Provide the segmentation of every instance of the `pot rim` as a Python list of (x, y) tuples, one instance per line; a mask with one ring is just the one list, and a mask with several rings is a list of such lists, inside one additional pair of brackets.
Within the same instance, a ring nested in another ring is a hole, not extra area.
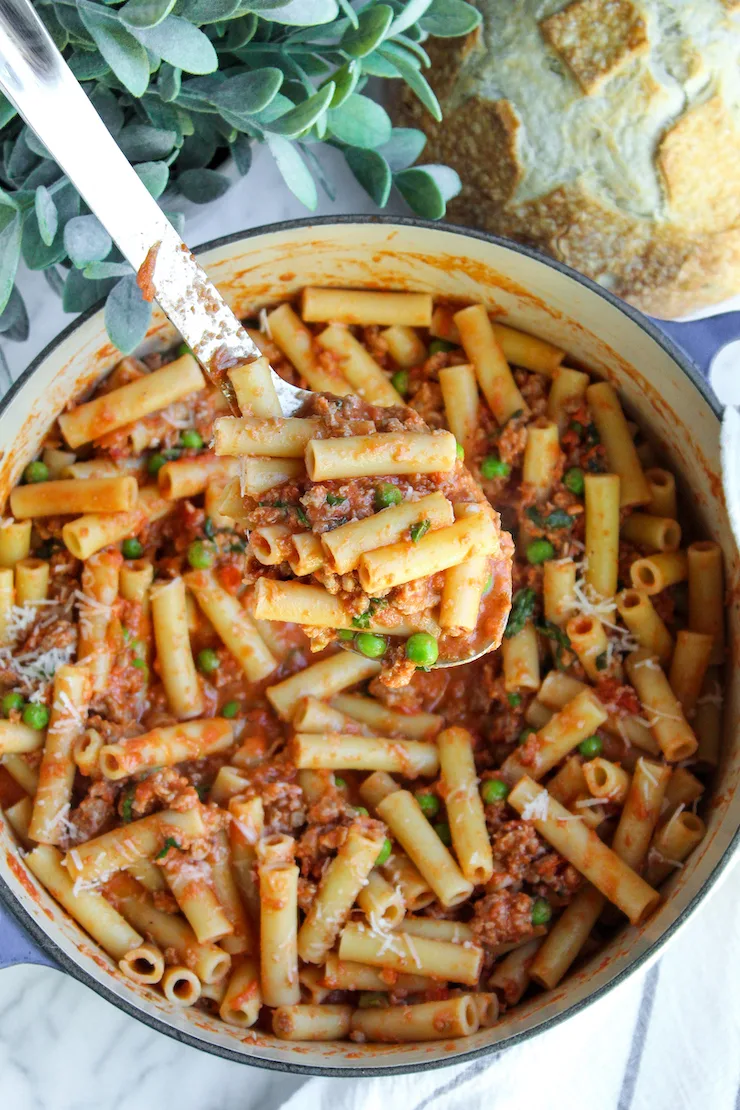
[[(60, 968), (123, 1012), (183, 1044), (230, 1061), (288, 1074), (335, 1077), (348, 1079), (405, 1074), (454, 1066), (501, 1052), (545, 1032), (599, 1000), (633, 974), (656, 960), (666, 943), (684, 926), (727, 870), (740, 844), (739, 827), (718, 862), (697, 893), (664, 932), (639, 956), (603, 986), (534, 1027), (495, 1043), (460, 1052), (451, 1060), (432, 1060), (406, 1064), (336, 1068), (331, 1066), (301, 1064), (246, 1055), (169, 1025), (123, 998), (98, 981), (56, 945), (0, 877), (0, 903), (37, 944)], [(193, 250), (198, 254), (268, 234), (317, 227), (357, 225), (402, 226), (449, 233), (486, 242), (532, 259), (579, 283), (623, 313), (665, 351), (682, 370), (721, 422), (722, 407), (693, 360), (648, 317), (581, 273), (531, 247), (483, 231), (449, 223), (442, 224), (413, 217), (370, 215), (339, 215), (283, 221), (233, 233), (203, 243)], [(4, 412), (21, 389), (56, 348), (103, 307), (103, 299), (79, 315), (38, 353), (0, 401), (0, 415)]]

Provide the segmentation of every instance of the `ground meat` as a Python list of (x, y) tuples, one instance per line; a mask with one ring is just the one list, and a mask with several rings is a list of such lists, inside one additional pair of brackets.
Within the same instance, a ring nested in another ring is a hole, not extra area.
[(261, 792), (265, 813), (264, 820), (266, 832), (272, 834), (291, 834), (305, 823), (306, 818), (303, 791), (297, 783), (272, 782), (265, 785)]
[(113, 825), (116, 814), (116, 798), (120, 791), (119, 785), (106, 780), (102, 780), (93, 784), (77, 808), (70, 813), (58, 846), (65, 850), (99, 835)]
[(487, 890), (498, 890), (520, 884), (525, 877), (532, 861), (543, 852), (543, 844), (534, 828), (526, 821), (514, 820), (507, 822), (493, 834), (491, 844), (494, 860), (494, 875), (487, 886)]
[[(526, 871), (526, 881), (534, 886), (536, 892), (545, 895), (553, 894), (559, 900), (564, 902), (569, 900), (572, 895), (582, 885), (582, 879), (578, 872), (558, 852), (547, 852), (534, 861)], [(542, 883), (542, 890), (538, 889)]]
[(165, 768), (153, 772), (134, 787), (131, 805), (131, 816), (135, 818), (142, 817), (160, 808), (166, 808), (182, 811), (194, 808), (199, 802), (197, 792), (185, 776), (173, 768)]
[(296, 857), (301, 869), (301, 874), (305, 877), (309, 876), (316, 880), (320, 879), (327, 861), (341, 846), (346, 838), (349, 825), (315, 826), (306, 830), (298, 841), (296, 849)]
[(531, 919), (533, 899), (526, 894), (500, 891), (485, 896), (475, 903), (474, 915), (469, 923), (475, 939), (485, 946), (492, 947), (525, 939), (533, 932)]
[(298, 906), (303, 913), (308, 913), (314, 900), (318, 888), (318, 884), (303, 877), (299, 877), (297, 894)]

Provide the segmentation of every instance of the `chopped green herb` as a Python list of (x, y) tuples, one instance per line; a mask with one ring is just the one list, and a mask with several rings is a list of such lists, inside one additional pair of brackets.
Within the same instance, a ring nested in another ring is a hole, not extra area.
[(375, 506), (378, 511), (391, 506), (399, 504), (403, 501), (403, 494), (398, 487), (390, 483), (383, 483), (376, 488), (375, 495)]
[(539, 510), (536, 506), (530, 506), (525, 510), (525, 514), (528, 519), (534, 523), (536, 527), (541, 528), (545, 525), (541, 514)]
[(228, 549), (230, 553), (244, 553), (246, 549), (245, 543), (242, 541), (234, 541), (230, 543), (230, 544)]
[(341, 789), (346, 788), (347, 784), (345, 779), (340, 776), (334, 775), (334, 784), (337, 789)]
[(555, 509), (544, 520), (544, 527), (548, 529), (553, 529), (570, 528), (575, 521), (575, 517), (571, 515), (563, 509)]
[(538, 632), (555, 642), (557, 646), (556, 651), (556, 665), (560, 670), (563, 666), (563, 651), (571, 651), (571, 644), (569, 638), (563, 629), (554, 623), (544, 618), (536, 622), (535, 627)]
[(526, 727), (521, 730), (517, 738), (517, 744), (521, 746), (526, 743), (530, 736), (534, 734), (535, 730), (530, 727)]
[(380, 991), (364, 991), (359, 993), (358, 1004), (358, 1008), (387, 1008), (389, 1004), (387, 993)]
[(133, 819), (133, 814), (134, 788), (131, 788), (124, 794), (121, 805), (121, 816), (124, 823), (130, 823)]
[(215, 535), (215, 528), (212, 520), (210, 517), (206, 517), (204, 522), (203, 531), (205, 535), (208, 539), (213, 539)]
[(537, 598), (536, 591), (531, 587), (526, 587), (517, 591), (514, 595), (504, 636), (509, 639), (521, 632), (525, 625), (533, 616)]
[(515, 692), (511, 692), (507, 694), (507, 699), (509, 703), (512, 708), (516, 708), (520, 706), (522, 698), (520, 694)]
[(608, 654), (605, 650), (597, 656), (595, 660), (595, 665), (597, 670), (600, 671), (607, 669), (608, 665)]
[(456, 444), (456, 456), (460, 461), (464, 460), (465, 456), (465, 451), (463, 445), (458, 442)]
[(310, 520), (303, 506), (299, 504), (300, 505), (295, 506), (295, 510), (298, 520), (306, 527), (310, 527)]
[(574, 431), (577, 435), (581, 436), (584, 431), (584, 427), (582, 423), (578, 421), (571, 421), (569, 425), (569, 430)]
[(410, 528), (410, 535), (412, 542), (417, 543), (429, 530), (431, 526), (431, 523), (429, 519), (424, 519), (426, 520), (413, 524)]
[(200, 801), (204, 803), (209, 793), (210, 787), (205, 784), (201, 784), (195, 787), (196, 792)]
[(326, 496), (326, 502), (329, 506), (334, 507), (346, 502), (347, 498), (343, 495), (339, 495), (329, 492)]
[(370, 608), (363, 613), (352, 618), (352, 624), (355, 628), (362, 629), (368, 629), (371, 615)]
[(161, 859), (165, 857), (170, 849), (174, 848), (182, 851), (182, 849), (178, 842), (173, 837), (166, 837), (163, 848), (155, 857), (155, 859)]

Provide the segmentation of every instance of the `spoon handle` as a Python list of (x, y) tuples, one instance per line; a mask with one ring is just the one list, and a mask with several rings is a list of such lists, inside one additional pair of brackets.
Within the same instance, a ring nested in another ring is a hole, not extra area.
[(127, 160), (62, 57), (29, 0), (0, 0), (0, 87), (70, 180), (137, 273), (149, 256), (147, 284), (164, 311), (208, 372), (218, 351), (234, 360), (258, 358), (260, 352), (205, 274)]

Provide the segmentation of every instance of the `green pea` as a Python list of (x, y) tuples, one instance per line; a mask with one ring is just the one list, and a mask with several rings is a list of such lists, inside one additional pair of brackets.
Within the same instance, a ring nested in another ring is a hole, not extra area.
[(563, 479), (564, 484), (570, 491), (579, 496), (584, 494), (585, 484), (584, 474), (581, 468), (577, 467), (571, 467), (565, 473)]
[(12, 711), (19, 711), (23, 709), (25, 703), (22, 695), (17, 692), (8, 692), (2, 699), (2, 710), (4, 715), (8, 717)]
[(509, 792), (509, 788), (503, 781), (496, 779), (489, 779), (484, 782), (481, 788), (481, 797), (485, 804), (491, 804), (505, 800)]
[(32, 703), (25, 706), (23, 710), (22, 717), (23, 722), (29, 727), (39, 731), (45, 728), (48, 723), (50, 714), (49, 710), (46, 706), (39, 704)]
[(24, 478), (27, 483), (32, 484), (47, 481), (49, 477), (49, 470), (44, 462), (37, 460), (28, 464), (24, 471)]
[(204, 542), (200, 541), (195, 541), (188, 547), (187, 558), (189, 563), (192, 568), (196, 570), (208, 569), (213, 563), (214, 559), (214, 554)]
[(437, 338), (432, 340), (429, 345), (428, 350), (430, 356), (439, 353), (455, 350), (457, 345), (446, 340)]
[(387, 643), (384, 637), (370, 633), (364, 632), (357, 634), (355, 638), (355, 644), (358, 651), (362, 654), (371, 659), (377, 659), (382, 658), (387, 649)]
[(342, 641), (353, 641), (355, 634), (355, 632), (349, 629), (340, 629), (337, 633), (338, 639)]
[(434, 794), (426, 792), (419, 792), (415, 794), (416, 800), (425, 816), (430, 820), (436, 816), (440, 809), (440, 803), (438, 798)]
[(179, 357), (181, 357), (187, 354), (193, 355), (193, 353), (191, 349), (187, 343), (183, 341), (175, 350), (175, 354)]
[(359, 993), (358, 1004), (358, 1008), (387, 1008), (388, 1004), (388, 1000), (387, 996), (384, 992), (376, 991), (364, 991)]
[(439, 650), (437, 641), (430, 633), (418, 632), (409, 637), (406, 643), (405, 651), (407, 659), (419, 666), (428, 667), (436, 663), (439, 655)]
[(510, 465), (496, 456), (492, 455), (484, 458), (480, 465), (481, 476), (485, 479), (491, 479), (499, 477), (507, 477), (510, 472)]
[(543, 563), (548, 560), (553, 558), (555, 551), (553, 545), (547, 539), (538, 539), (527, 545), (526, 554), (528, 561), (533, 565), (538, 565)]
[(197, 656), (197, 663), (200, 670), (205, 674), (211, 674), (218, 670), (220, 666), (220, 660), (218, 654), (214, 649), (207, 648), (201, 650)]
[(520, 705), (522, 700), (521, 695), (515, 692), (512, 692), (507, 694), (507, 699), (511, 707), (515, 708)]
[(533, 904), (531, 914), (531, 921), (533, 926), (541, 926), (547, 924), (550, 920), (552, 916), (552, 909), (549, 902), (544, 898), (536, 898)]
[(199, 449), (203, 446), (203, 440), (197, 429), (188, 429), (182, 432), (180, 439), (182, 446), (186, 448)]
[(588, 759), (592, 759), (600, 755), (603, 749), (603, 742), (600, 737), (595, 734), (583, 740), (577, 747), (581, 755)]
[(222, 707), (221, 716), (227, 719), (235, 718), (239, 712), (240, 706), (239, 702), (235, 700), (231, 700)]
[(342, 789), (346, 788), (347, 784), (345, 780), (340, 776), (334, 775), (334, 784), (337, 789)]
[(409, 386), (409, 374), (408, 370), (399, 370), (392, 375), (390, 380), (392, 385), (403, 398), (407, 395)]
[(444, 845), (448, 847), (452, 845), (452, 838), (449, 824), (446, 822), (437, 822), (432, 827)]
[(383, 483), (375, 490), (375, 506), (378, 510), (398, 504), (403, 501), (403, 495), (400, 489), (396, 486), (390, 483)]
[(535, 731), (532, 727), (527, 727), (522, 730), (519, 734), (517, 740), (517, 744), (520, 746), (524, 744), (528, 739)]
[(375, 861), (375, 866), (380, 866), (386, 862), (390, 856), (392, 851), (392, 843), (389, 838), (385, 838), (383, 845)]
[(352, 808), (354, 808), (354, 812), (359, 816), (363, 816), (368, 817), (369, 813), (367, 809), (361, 806), (357, 806)]
[(464, 460), (465, 456), (465, 451), (463, 445), (458, 442), (456, 445), (456, 456), (460, 461)]
[(148, 473), (153, 476), (156, 476), (167, 460), (162, 453), (155, 453), (148, 459), (147, 466)]
[(144, 549), (138, 538), (130, 537), (123, 540), (122, 547), (122, 553), (125, 558), (134, 560), (141, 557)]

